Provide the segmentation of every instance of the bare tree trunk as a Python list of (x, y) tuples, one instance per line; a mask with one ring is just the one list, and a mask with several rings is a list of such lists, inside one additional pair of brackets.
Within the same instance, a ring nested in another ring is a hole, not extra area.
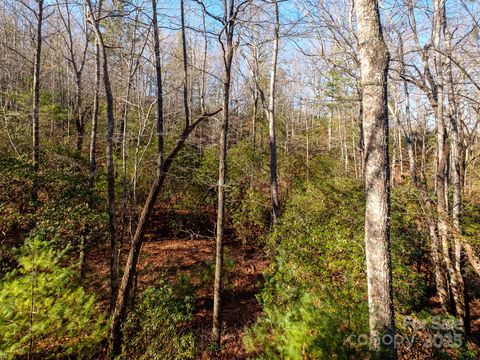
[[(100, 51), (99, 47), (98, 40), (96, 40), (95, 45), (95, 81), (94, 100), (92, 118), (91, 132), (91, 136), (89, 154), (89, 188), (92, 190), (94, 186), (95, 179), (96, 165), (96, 149), (97, 131), (99, 108), (99, 99), (100, 77)], [(101, 3), (100, 1), (99, 7), (101, 7)]]
[(107, 110), (107, 142), (106, 151), (107, 173), (107, 188), (109, 224), (110, 253), (110, 305), (112, 310), (115, 303), (116, 294), (118, 289), (118, 273), (119, 269), (118, 258), (118, 243), (116, 238), (115, 219), (115, 178), (113, 152), (113, 140), (115, 124), (113, 110), (113, 98), (109, 76), (108, 65), (108, 61), (106, 49), (100, 29), (98, 19), (95, 15), (92, 7), (91, 0), (87, 0), (93, 27), (99, 47), (102, 62), (103, 78), (105, 90)]
[(81, 82), (81, 77), (77, 76), (76, 83), (76, 102), (75, 100), (76, 118), (75, 122), (77, 131), (76, 148), (77, 152), (80, 153), (83, 146), (84, 135), (85, 131), (85, 125), (83, 119), (81, 104), (82, 97), (81, 94), (82, 87)]
[[(38, 9), (36, 13), (37, 20), (36, 37), (35, 35), (36, 43), (34, 64), (33, 85), (33, 117), (32, 121), (33, 149), (33, 168), (36, 175), (38, 174), (39, 168), (39, 122), (40, 78), (40, 67), (42, 48), (42, 40), (43, 42), (42, 32), (44, 4), (44, 0), (37, 0)], [(37, 202), (37, 187), (38, 185), (36, 179), (34, 179), (32, 189), (32, 201)]]
[[(393, 144), (392, 154), (391, 169), (391, 179), (390, 181), (392, 190), (395, 186), (396, 166), (397, 157), (396, 159), (397, 150), (395, 144), (396, 146), (396, 135), (394, 131), (393, 137), (394, 135)], [(399, 114), (395, 114), (395, 119), (398, 115)]]
[(351, 123), (352, 129), (351, 127), (352, 135), (351, 133), (352, 138), (351, 141), (352, 146), (353, 166), (354, 164), (355, 178), (358, 179), (359, 177), (359, 173), (357, 157), (357, 152), (355, 134), (355, 121), (353, 115), (351, 118)]
[(328, 132), (327, 143), (327, 147), (328, 151), (330, 151), (332, 146), (332, 131), (333, 113), (333, 107), (331, 107), (330, 110), (330, 114), (328, 118)]
[[(446, 170), (449, 149), (446, 142), (446, 134), (444, 118), (444, 95), (443, 56), (436, 52), (435, 57), (435, 66), (437, 75), (438, 87), (436, 107), (435, 109), (437, 136), (436, 134), (437, 154), (436, 191), (437, 197), (438, 230), (442, 248), (443, 259), (448, 275), (449, 282), (453, 297), (455, 309), (461, 313), (459, 314), (464, 314), (464, 305), (460, 302), (460, 297), (464, 298), (459, 288), (459, 281), (450, 257), (448, 231), (448, 211), (446, 199)], [(433, 44), (436, 50), (440, 50), (441, 46), (441, 35), (444, 30), (445, 24), (445, 0), (436, 0), (434, 3), (434, 21)]]
[(181, 12), (181, 23), (182, 43), (183, 65), (184, 74), (183, 89), (183, 97), (185, 117), (185, 127), (188, 127), (190, 122), (190, 110), (189, 106), (188, 83), (188, 68), (187, 47), (186, 38), (185, 23), (184, 4), (184, 0), (180, 0)]
[[(457, 298), (454, 299), (455, 303), (456, 316), (462, 320), (466, 329), (469, 328), (469, 319), (467, 319), (467, 312), (468, 304), (465, 297), (466, 289), (463, 274), (462, 263), (463, 253), (461, 241), (458, 237), (462, 235), (461, 222), (462, 188), (463, 160), (463, 149), (460, 132), (460, 127), (457, 118), (460, 114), (457, 110), (457, 106), (455, 89), (452, 71), (452, 66), (450, 56), (447, 61), (447, 78), (449, 86), (449, 95), (450, 113), (449, 115), (451, 127), (451, 151), (452, 169), (453, 201), (452, 206), (453, 228), (455, 233), (453, 234), (454, 244), (453, 258), (455, 275), (458, 287)], [(451, 54), (451, 34), (447, 27), (446, 32), (447, 53)]]
[(274, 39), (272, 61), (270, 79), (270, 87), (268, 111), (269, 125), (270, 158), (270, 164), (271, 196), (273, 216), (274, 223), (280, 217), (280, 208), (278, 188), (277, 169), (277, 156), (276, 145), (275, 122), (275, 94), (276, 78), (279, 44), (279, 27), (280, 29), (278, 2), (273, 0), (275, 21), (274, 28)]
[(256, 149), (256, 140), (257, 136), (256, 132), (257, 126), (258, 103), (258, 89), (255, 87), (252, 92), (253, 96), (253, 104), (252, 125), (252, 144), (253, 150), (255, 153)]
[(359, 101), (358, 121), (359, 129), (358, 128), (359, 134), (358, 145), (359, 151), (359, 155), (360, 172), (362, 176), (364, 176), (365, 170), (364, 168), (365, 164), (365, 149), (363, 127), (363, 95), (361, 91), (358, 91)]
[(342, 135), (341, 136), (341, 145), (343, 149), (344, 161), (344, 168), (345, 174), (348, 174), (349, 168), (349, 156), (348, 151), (347, 134), (346, 121), (342, 121), (340, 124), (341, 128), (340, 131)]
[(208, 47), (208, 38), (206, 28), (205, 18), (205, 14), (203, 12), (202, 14), (202, 21), (204, 37), (203, 61), (202, 66), (201, 90), (200, 93), (200, 104), (201, 112), (205, 114), (205, 103), (206, 83), (206, 67), (207, 63)]
[(309, 136), (308, 119), (307, 114), (308, 113), (304, 112), (305, 119), (305, 123), (306, 149), (306, 181), (307, 189), (309, 189), (310, 175), (310, 147)]
[(363, 125), (365, 140), (365, 175), (366, 197), (365, 232), (370, 332), (374, 340), (371, 345), (374, 356), (381, 358), (396, 359), (396, 350), (393, 342), (381, 341), (387, 336), (393, 337), (395, 333), (393, 302), (392, 271), (390, 252), (390, 231), (389, 226), (390, 204), (389, 170), (388, 147), (388, 125), (387, 86), (389, 59), (388, 49), (384, 41), (381, 27), (377, 0), (358, 0), (355, 5), (358, 24), (358, 33), (360, 49), (361, 69), (361, 79), (363, 95)]
[(231, 70), (233, 58), (233, 39), (235, 22), (234, 11), (234, 0), (229, 0), (228, 7), (226, 2), (224, 2), (224, 13), (223, 22), (225, 26), (225, 45), (220, 38), (223, 54), (224, 71), (223, 82), (223, 118), (221, 126), (220, 141), (220, 147), (218, 175), (218, 200), (217, 209), (215, 271), (214, 279), (213, 304), (212, 341), (220, 347), (221, 337), (222, 314), (221, 310), (222, 292), (224, 249), (223, 240), (224, 232), (225, 196), (225, 190), (227, 167), (227, 151), (228, 145), (227, 140), (229, 116), (230, 89), (231, 81)]
[[(405, 106), (406, 128), (403, 128), (407, 147), (407, 152), (409, 164), (409, 170), (413, 185), (416, 187), (419, 200), (423, 205), (422, 209), (426, 218), (427, 224), (432, 245), (431, 251), (433, 263), (436, 287), (441, 306), (445, 311), (448, 300), (447, 278), (446, 279), (440, 254), (441, 245), (437, 234), (433, 205), (425, 185), (420, 180), (417, 173), (416, 163), (412, 135), (410, 111), (410, 96), (407, 83), (405, 80), (403, 83), (405, 96)], [(403, 45), (401, 41), (400, 48), (401, 57), (403, 62)]]

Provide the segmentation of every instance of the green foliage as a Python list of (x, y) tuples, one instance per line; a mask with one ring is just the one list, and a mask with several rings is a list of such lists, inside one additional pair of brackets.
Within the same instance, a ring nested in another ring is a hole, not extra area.
[[(315, 169), (309, 182), (299, 182), (295, 184), (286, 204), (284, 213), (270, 238), (270, 254), (272, 263), (265, 275), (265, 286), (258, 298), (263, 305), (264, 314), (248, 332), (246, 346), (253, 356), (262, 359), (301, 359), (362, 358), (369, 350), (357, 343), (349, 341), (349, 337), (368, 333), (368, 319), (366, 279), (364, 257), (364, 199), (363, 184), (352, 179), (338, 176), (331, 159), (319, 157), (311, 161)], [(426, 297), (425, 280), (420, 270), (426, 251), (427, 234), (423, 224), (414, 210), (413, 194), (405, 189), (398, 189), (393, 194), (392, 230), (391, 239), (396, 313), (409, 312), (419, 307)]]
[(188, 324), (192, 319), (195, 301), (193, 289), (186, 278), (182, 278), (179, 285), (174, 286), (164, 283), (156, 287), (149, 287), (143, 292), (125, 321), (122, 328), (123, 341), (121, 359), (183, 359), (194, 359), (196, 352), (196, 340), (194, 335), (188, 328)]
[(395, 305), (396, 309), (403, 313), (407, 313), (418, 310), (424, 303), (427, 298), (427, 288), (425, 278), (425, 274), (421, 271), (423, 266), (427, 261), (426, 257), (429, 252), (429, 237), (424, 216), (417, 204), (415, 190), (407, 187), (402, 187), (398, 186), (392, 191), (391, 218), (391, 248), (393, 268), (394, 295)]
[[(354, 307), (350, 308), (340, 307), (331, 300), (310, 294), (305, 294), (296, 300), (296, 306), (280, 307), (269, 307), (265, 310), (263, 318), (250, 330), (245, 343), (246, 349), (251, 351), (257, 359), (330, 359), (334, 358), (341, 359), (350, 359), (367, 352), (365, 347), (348, 343), (348, 337), (352, 334), (354, 329), (360, 331), (355, 325), (365, 322), (365, 313), (359, 313)], [(254, 353), (260, 348), (262, 352)]]
[(33, 216), (26, 211), (30, 204), (30, 192), (25, 190), (31, 188), (35, 177), (32, 166), (26, 161), (12, 157), (0, 155), (0, 232), (6, 237), (13, 236), (23, 229), (28, 228)]
[[(235, 262), (230, 256), (227, 248), (224, 253), (223, 264), (222, 283), (223, 289), (228, 290), (232, 288), (233, 284), (232, 279), (235, 266)], [(209, 288), (213, 288), (214, 284), (215, 272), (215, 260), (212, 260), (205, 263), (206, 267), (205, 267), (199, 271), (199, 277), (201, 281), (202, 286)]]
[(291, 196), (281, 220), (271, 238), (272, 245), (277, 244), (276, 248), (270, 251), (276, 256), (266, 276), (266, 285), (259, 298), (264, 306), (264, 316), (250, 329), (246, 345), (249, 350), (261, 349), (258, 358), (273, 359), (331, 358), (332, 354), (340, 358), (363, 353), (364, 349), (350, 347), (347, 343), (348, 335), (365, 332), (367, 321), (367, 311), (365, 299), (366, 288), (364, 278), (363, 232), (359, 231), (363, 226), (363, 220), (359, 213), (363, 206), (361, 186), (352, 180), (336, 178), (315, 181), (307, 192), (300, 188)]
[[(211, 236), (204, 229), (212, 229), (215, 222), (215, 211), (217, 199), (218, 167), (218, 146), (208, 146), (202, 154), (195, 146), (187, 146), (179, 153), (169, 174), (165, 189), (162, 194), (163, 203), (168, 203), (172, 210), (168, 214), (170, 230), (177, 235), (182, 235), (189, 230)], [(252, 145), (248, 142), (240, 142), (230, 147), (228, 157), (229, 165), (227, 174), (228, 178), (226, 192), (226, 205), (228, 209), (226, 221), (227, 230), (233, 230), (236, 236), (243, 241), (252, 241), (264, 237), (269, 227), (270, 220), (270, 202), (268, 172), (265, 168), (266, 156), (259, 151), (253, 152)]]
[[(106, 213), (96, 205), (101, 202), (97, 194), (89, 190), (87, 177), (83, 171), (84, 165), (83, 160), (75, 153), (63, 148), (54, 148), (47, 165), (39, 174), (35, 174), (28, 161), (5, 156), (0, 156), (0, 226), (1, 233), (13, 243), (22, 243), (21, 235), (29, 233), (34, 234), (43, 234), (60, 248), (69, 246), (72, 250), (78, 248), (82, 237), (86, 244), (102, 241), (107, 233), (107, 220)], [(30, 192), (34, 180), (39, 189), (39, 200), (35, 207), (32, 206)], [(8, 260), (8, 253), (2, 250), (0, 255), (3, 260)]]
[(232, 216), (232, 226), (235, 232), (237, 238), (245, 243), (258, 241), (260, 239), (265, 235), (268, 229), (269, 220), (269, 207), (270, 203), (267, 195), (254, 189), (251, 188), (246, 190), (240, 202), (239, 206), (234, 209)]
[(20, 356), (41, 354), (42, 358), (52, 358), (63, 356), (88, 357), (96, 348), (105, 335), (105, 318), (95, 306), (95, 297), (86, 293), (83, 288), (77, 285), (75, 279), (75, 272), (70, 268), (60, 266), (63, 254), (56, 251), (39, 237), (27, 239), (24, 246), (20, 249), (18, 260), (19, 267), (5, 276), (0, 287), (0, 332), (3, 336), (0, 345), (0, 358), (15, 358)]

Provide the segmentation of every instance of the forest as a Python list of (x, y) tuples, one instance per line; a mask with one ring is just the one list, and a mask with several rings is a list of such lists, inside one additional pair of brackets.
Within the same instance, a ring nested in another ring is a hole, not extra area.
[(472, 0), (0, 0), (0, 359), (353, 359), (436, 359), (480, 360), (480, 1)]

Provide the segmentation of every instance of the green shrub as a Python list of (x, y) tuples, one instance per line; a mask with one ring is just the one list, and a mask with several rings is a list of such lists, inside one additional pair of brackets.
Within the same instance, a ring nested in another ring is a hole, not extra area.
[(172, 286), (168, 284), (162, 284), (156, 287), (149, 287), (142, 294), (122, 326), (123, 341), (121, 359), (176, 359), (193, 359), (196, 353), (195, 348), (196, 340), (194, 334), (188, 328), (188, 323), (192, 320), (195, 301), (193, 293), (193, 287), (184, 279), (178, 286)]
[[(233, 278), (235, 266), (235, 262), (229, 254), (228, 249), (224, 249), (224, 253), (222, 273), (222, 285), (223, 289), (227, 290), (233, 288)], [(198, 272), (199, 278), (202, 285), (207, 288), (213, 288), (214, 284), (215, 274), (215, 266), (216, 268), (215, 258), (202, 264), (202, 268)]]
[(257, 359), (344, 359), (361, 358), (360, 355), (366, 353), (366, 347), (348, 341), (349, 336), (360, 330), (357, 325), (365, 322), (365, 309), (359, 312), (356, 306), (349, 307), (347, 306), (341, 307), (331, 299), (309, 293), (304, 293), (295, 302), (295, 306), (280, 307), (275, 306), (266, 308), (263, 319), (257, 322), (254, 327), (250, 330), (245, 343), (246, 349), (253, 353)]
[(246, 343), (247, 349), (253, 351), (261, 349), (255, 356), (266, 359), (301, 359), (305, 358), (330, 359), (334, 353), (339, 359), (364, 353), (364, 348), (350, 346), (347, 341), (350, 335), (365, 333), (368, 313), (365, 299), (366, 289), (364, 267), (363, 240), (363, 220), (361, 214), (363, 203), (361, 186), (352, 180), (337, 178), (333, 180), (316, 180), (306, 192), (302, 186), (292, 194), (282, 217), (271, 238), (273, 263), (266, 275), (266, 285), (259, 298), (264, 307), (264, 314), (250, 330)]
[[(299, 182), (294, 187), (286, 204), (284, 213), (272, 233), (268, 250), (272, 264), (265, 274), (265, 286), (259, 297), (265, 314), (249, 329), (245, 344), (252, 356), (262, 359), (327, 359), (336, 358), (341, 359), (362, 358), (368, 355), (368, 349), (363, 345), (350, 341), (350, 337), (368, 333), (368, 316), (364, 245), (364, 195), (362, 183), (333, 173), (317, 171), (308, 184)], [(418, 307), (425, 296), (424, 278), (420, 273), (420, 265), (425, 255), (423, 251), (427, 238), (420, 223), (416, 223), (416, 216), (408, 206), (403, 194), (395, 192), (393, 204), (396, 214), (392, 218), (392, 255), (396, 313), (409, 312)], [(328, 163), (319, 159), (312, 161), (320, 169)]]
[(237, 238), (244, 243), (251, 242), (257, 242), (264, 237), (269, 227), (268, 225), (270, 221), (270, 202), (268, 196), (251, 188), (246, 190), (244, 196), (240, 201), (240, 205), (232, 210), (232, 226)]
[(99, 343), (105, 337), (105, 318), (98, 310), (95, 303), (95, 297), (86, 293), (83, 288), (75, 283), (76, 273), (70, 268), (61, 266), (62, 254), (55, 251), (39, 237), (28, 239), (20, 251), (18, 259), (19, 267), (5, 276), (0, 287), (0, 332), (3, 336), (0, 343), (0, 358), (14, 358), (28, 354), (39, 355), (43, 358), (52, 358), (64, 356), (87, 357), (96, 349)]

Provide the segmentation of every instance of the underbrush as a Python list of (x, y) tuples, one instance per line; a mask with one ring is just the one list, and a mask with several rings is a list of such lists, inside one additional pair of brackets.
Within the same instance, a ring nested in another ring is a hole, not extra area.
[(38, 358), (60, 358), (65, 357), (90, 358), (106, 335), (106, 318), (97, 306), (95, 296), (87, 294), (83, 288), (78, 284), (76, 271), (72, 267), (64, 266), (66, 249), (62, 253), (56, 250), (41, 237), (28, 238), (18, 252), (17, 259), (18, 267), (5, 276), (0, 285), (0, 332), (2, 336), (0, 343), (0, 358), (12, 359), (21, 357)]
[[(307, 183), (298, 183), (290, 194), (281, 219), (270, 236), (268, 246), (271, 264), (265, 275), (266, 285), (258, 298), (263, 306), (264, 314), (248, 331), (245, 345), (252, 358), (265, 359), (301, 359), (305, 358), (324, 359), (361, 359), (368, 356), (368, 343), (351, 340), (368, 333), (368, 315), (366, 277), (364, 267), (364, 203), (363, 184), (353, 179), (340, 176), (336, 173), (316, 171), (316, 175)], [(419, 310), (427, 297), (428, 284), (421, 269), (426, 257), (427, 236), (423, 225), (411, 211), (409, 199), (402, 193), (404, 189), (393, 192), (393, 205), (396, 215), (391, 218), (392, 233), (391, 237), (395, 304), (397, 314), (410, 313)], [(318, 158), (319, 170), (323, 163), (331, 169), (336, 169)]]
[(174, 285), (162, 283), (156, 286), (147, 288), (138, 298), (132, 310), (127, 317), (122, 327), (123, 344), (120, 359), (185, 359), (194, 359), (196, 354), (196, 338), (189, 326), (193, 316), (195, 301), (193, 286), (184, 278)]

